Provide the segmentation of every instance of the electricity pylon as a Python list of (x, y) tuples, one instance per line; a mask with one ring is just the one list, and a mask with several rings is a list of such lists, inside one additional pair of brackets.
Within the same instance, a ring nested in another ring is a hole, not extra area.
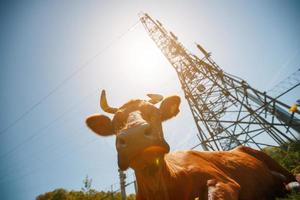
[(147, 14), (141, 13), (140, 20), (149, 35), (176, 71), (187, 101), (189, 105), (198, 130), (198, 136), (201, 145), (204, 150), (226, 150), (231, 149), (238, 145), (245, 145), (260, 149), (266, 146), (277, 146), (293, 140), (299, 140), (300, 126), (299, 117), (300, 113), (298, 109), (294, 107), (293, 112), (289, 111), (290, 107), (277, 99), (282, 95), (276, 97), (272, 97), (250, 86), (247, 82), (240, 78), (225, 72), (213, 61), (210, 54), (201, 46), (197, 43), (197, 47), (204, 57), (200, 58), (190, 52), (179, 42), (177, 37), (173, 33), (166, 30), (158, 20), (154, 20)]

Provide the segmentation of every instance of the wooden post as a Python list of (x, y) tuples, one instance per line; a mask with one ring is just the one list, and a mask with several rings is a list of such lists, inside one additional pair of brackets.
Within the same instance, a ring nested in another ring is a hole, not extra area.
[(126, 193), (125, 186), (126, 182), (125, 178), (126, 180), (126, 175), (123, 171), (119, 169), (118, 171), (119, 171), (120, 184), (121, 194), (121, 200), (126, 200)]

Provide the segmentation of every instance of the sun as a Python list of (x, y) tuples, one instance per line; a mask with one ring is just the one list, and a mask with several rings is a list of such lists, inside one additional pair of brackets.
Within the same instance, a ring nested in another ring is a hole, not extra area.
[(119, 46), (119, 53), (121, 61), (122, 66), (126, 69), (122, 75), (126, 76), (142, 84), (154, 84), (158, 81), (165, 78), (167, 76), (167, 69), (168, 62), (159, 49), (151, 39), (141, 25), (133, 30), (124, 38)]

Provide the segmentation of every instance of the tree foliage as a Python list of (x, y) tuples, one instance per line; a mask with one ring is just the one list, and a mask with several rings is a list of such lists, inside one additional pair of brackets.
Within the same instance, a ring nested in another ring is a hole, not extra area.
[[(40, 195), (35, 199), (38, 200), (121, 200), (121, 195), (120, 191), (115, 193), (111, 192), (98, 191), (92, 188), (92, 179), (90, 179), (87, 175), (83, 181), (83, 186), (80, 191), (70, 191), (60, 188)], [(135, 195), (133, 194), (129, 194), (126, 199), (129, 200), (135, 200)]]
[[(38, 200), (121, 200), (121, 196), (120, 192), (115, 193), (109, 192), (100, 191), (92, 190), (87, 193), (86, 193), (82, 191), (68, 191), (64, 189), (56, 189), (56, 190), (40, 195), (35, 199)], [(135, 194), (131, 194), (127, 196), (127, 200), (135, 200)]]
[[(279, 147), (268, 147), (263, 150), (266, 153), (270, 156), (285, 168), (294, 174), (296, 174), (300, 173), (300, 144), (299, 140), (294, 142), (287, 143)], [(285, 198), (279, 198), (276, 200), (300, 200), (300, 194), (295, 192), (290, 194)]]
[(280, 147), (268, 147), (263, 150), (266, 153), (270, 156), (280, 164), (288, 170), (292, 172), (293, 174), (297, 174), (300, 173), (300, 141), (294, 141), (296, 142), (291, 142), (283, 145)]

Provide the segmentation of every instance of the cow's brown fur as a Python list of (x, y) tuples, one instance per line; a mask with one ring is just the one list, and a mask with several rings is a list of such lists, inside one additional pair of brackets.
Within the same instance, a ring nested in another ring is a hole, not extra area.
[[(196, 151), (182, 151), (166, 153), (162, 150), (153, 150), (137, 152), (137, 156), (130, 163), (130, 167), (134, 169), (137, 180), (138, 187), (137, 200), (187, 200), (197, 198), (201, 200), (215, 200), (219, 199), (230, 200), (265, 200), (272, 199), (285, 193), (284, 181), (287, 183), (295, 179), (292, 175), (263, 152), (252, 149), (248, 147), (241, 146), (229, 151), (210, 152)], [(174, 96), (167, 100), (163, 101), (159, 109), (153, 105), (145, 101), (138, 100), (130, 101), (122, 106), (115, 115), (112, 121), (101, 115), (95, 115), (87, 119), (88, 125), (95, 133), (107, 136), (109, 131), (117, 135), (119, 131), (127, 127), (126, 120), (130, 112), (138, 110), (141, 112), (141, 116), (151, 125), (153, 133), (161, 131), (161, 122), (174, 116), (180, 111), (178, 109), (180, 101), (179, 97)]]
[[(208, 199), (209, 195), (211, 199), (226, 199), (231, 200), (235, 199), (246, 200), (257, 199), (255, 200), (273, 199), (277, 196), (284, 194), (284, 185), (282, 181), (273, 176), (272, 172), (266, 164), (255, 157), (259, 157), (264, 153), (257, 151), (251, 155), (246, 152), (253, 149), (241, 146), (226, 152), (214, 152), (182, 151), (169, 153), (160, 158), (161, 159), (159, 165), (150, 166), (145, 169), (136, 171), (138, 187), (138, 194), (137, 199), (193, 199), (197, 197), (200, 199)], [(294, 178), (285, 170), (276, 163), (274, 167), (278, 168), (292, 179)], [(208, 194), (209, 187), (213, 189), (214, 193)]]

